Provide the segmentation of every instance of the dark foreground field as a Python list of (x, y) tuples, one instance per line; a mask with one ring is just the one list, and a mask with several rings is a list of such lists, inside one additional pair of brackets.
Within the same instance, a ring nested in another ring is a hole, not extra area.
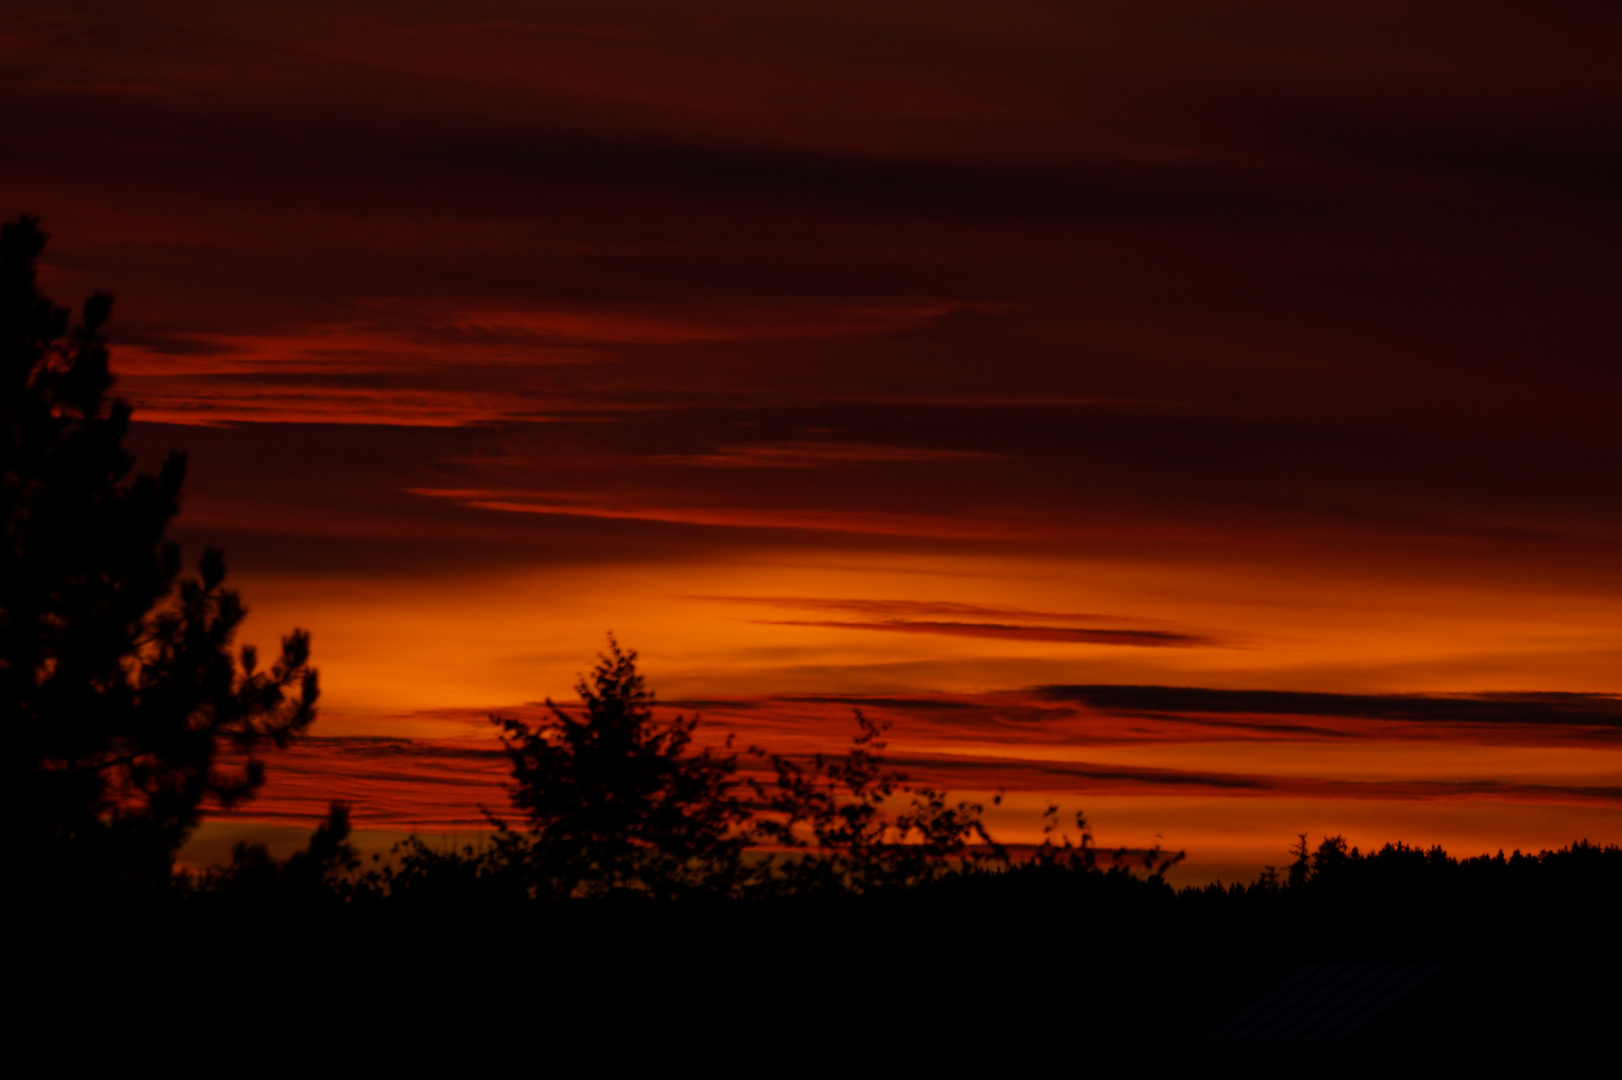
[(1082, 1071), (1105, 1064), (1132, 1070), (1293, 1062), (1311, 1073), (1612, 1058), (1618, 1030), (1622, 849), (1581, 846), (1536, 859), (1456, 861), (1418, 851), (1370, 857), (1250, 888), (1175, 892), (1157, 881), (1069, 866), (951, 877), (926, 887), (862, 895), (675, 902), (484, 903), (465, 897), (191, 896), (157, 902), (52, 908), (19, 924), (13, 970), (25, 992), (25, 1029), (66, 1041), (80, 1056), (118, 1055), (162, 1032), (212, 1061), (257, 1060), (444, 1062), (478, 1072), (515, 1056), (534, 1067), (742, 1072), (979, 1070)]

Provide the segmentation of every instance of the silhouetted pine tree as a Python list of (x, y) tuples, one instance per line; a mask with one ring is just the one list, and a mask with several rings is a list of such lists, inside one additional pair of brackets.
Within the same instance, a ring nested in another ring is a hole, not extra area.
[(7, 823), (36, 884), (45, 888), (167, 882), (175, 853), (197, 822), (206, 799), (229, 805), (249, 796), (262, 781), (261, 747), (283, 745), (310, 723), (318, 691), (306, 634), (299, 630), (284, 639), (279, 660), (262, 671), (250, 646), (232, 656), (232, 639), (245, 613), (236, 593), (223, 587), (224, 559), (212, 548), (202, 555), (199, 579), (180, 579), (179, 547), (163, 537), (177, 510), (186, 459), (172, 452), (157, 475), (131, 475), (134, 460), (124, 447), (130, 416), (128, 404), (109, 396), (113, 383), (101, 330), (111, 311), (111, 297), (98, 293), (87, 300), (78, 326), (35, 287), (35, 263), (47, 240), (34, 218), (22, 217), (0, 231), (0, 514), (5, 531), (0, 553), (0, 703), (4, 726), (4, 778), (11, 809)]

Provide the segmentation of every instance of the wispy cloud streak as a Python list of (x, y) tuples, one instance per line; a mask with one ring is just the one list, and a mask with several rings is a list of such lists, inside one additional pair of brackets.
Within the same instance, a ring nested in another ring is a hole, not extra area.
[(1112, 629), (960, 622), (891, 620), (862, 622), (826, 620), (751, 620), (763, 625), (793, 626), (895, 633), (922, 634), (1040, 642), (1061, 642), (1160, 648), (1211, 645), (1211, 639), (1164, 631)]
[[(961, 790), (1041, 793), (1050, 796), (1208, 796), (1249, 799), (1308, 799), (1358, 803), (1490, 800), (1509, 803), (1622, 808), (1622, 782), (1600, 783), (1574, 776), (1570, 782), (1537, 782), (1515, 777), (1482, 776), (1439, 779), (1344, 779), (1259, 772), (1159, 767), (954, 750), (946, 743), (937, 750), (897, 749), (888, 758), (916, 781)], [(339, 798), (354, 804), (358, 821), (372, 828), (444, 830), (490, 827), (485, 812), (507, 815), (507, 761), (494, 741), (412, 739), (314, 738), (278, 757), (268, 785), (258, 800), (227, 816), (264, 821), (309, 821), (329, 799)], [(746, 758), (745, 769), (761, 770), (762, 762)]]
[(1021, 523), (977, 520), (959, 516), (828, 509), (662, 505), (654, 501), (581, 493), (546, 493), (476, 489), (411, 488), (413, 494), (461, 501), (467, 506), (510, 513), (647, 521), (718, 528), (782, 530), (964, 540), (1029, 540), (1047, 535), (1046, 530)]
[(716, 595), (691, 597), (692, 599), (732, 604), (765, 606), (790, 609), (852, 612), (881, 617), (956, 617), (1006, 619), (1029, 621), (1121, 621), (1123, 617), (1096, 613), (1052, 612), (1013, 607), (943, 601), (908, 600), (902, 599)]

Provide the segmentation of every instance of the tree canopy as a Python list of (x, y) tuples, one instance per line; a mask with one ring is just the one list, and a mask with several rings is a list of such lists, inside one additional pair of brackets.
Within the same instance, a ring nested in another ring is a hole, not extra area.
[(613, 638), (588, 678), (579, 679), (580, 715), (572, 715), (548, 701), (549, 716), (535, 726), (513, 718), (497, 718), (512, 766), (511, 802), (527, 816), (534, 841), (528, 852), (554, 896), (597, 895), (628, 891), (664, 896), (699, 890), (723, 891), (740, 876), (750, 810), (739, 797), (735, 756), (707, 748), (690, 752), (697, 717), (676, 717), (666, 724), (654, 722), (653, 697), (635, 666), (636, 653), (623, 651)]
[[(470, 865), (415, 844), (395, 880), (408, 888), (436, 875), (443, 882), (456, 866), (531, 894), (560, 898), (627, 894), (651, 897), (820, 894), (920, 884), (989, 859), (1006, 864), (1006, 853), (984, 829), (980, 804), (949, 801), (944, 792), (908, 786), (906, 777), (884, 763), (884, 726), (856, 713), (857, 732), (848, 752), (800, 759), (750, 748), (744, 768), (730, 744), (694, 749), (695, 715), (660, 721), (633, 652), (623, 650), (612, 637), (589, 676), (576, 683), (581, 706), (573, 713), (547, 701), (548, 713), (539, 723), (496, 717), (512, 767), (511, 802), (528, 820), (528, 836), (503, 829), (494, 846)], [(910, 798), (904, 807), (889, 806), (898, 795)]]
[(172, 452), (156, 474), (134, 472), (134, 459), (125, 446), (132, 410), (115, 396), (103, 328), (111, 314), (112, 298), (99, 292), (88, 299), (77, 322), (36, 288), (36, 263), (47, 241), (35, 218), (25, 216), (0, 228), (0, 521), (0, 702), (5, 730), (5, 779), (26, 854), (42, 880), (63, 888), (88, 882), (156, 883), (169, 880), (175, 853), (199, 820), (206, 800), (229, 806), (249, 797), (263, 781), (262, 748), (284, 745), (312, 722), (318, 690), (305, 631), (285, 636), (276, 662), (262, 669), (252, 646), (232, 647), (245, 610), (236, 592), (224, 587), (225, 564), (218, 550), (203, 551), (196, 577), (182, 577), (179, 547), (164, 536), (179, 507), (186, 458)]

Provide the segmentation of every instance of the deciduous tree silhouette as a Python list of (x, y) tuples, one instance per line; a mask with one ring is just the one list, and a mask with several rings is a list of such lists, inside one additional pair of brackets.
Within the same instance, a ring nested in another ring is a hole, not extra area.
[[(990, 861), (1006, 865), (1007, 853), (983, 827), (980, 804), (950, 801), (944, 791), (907, 786), (907, 776), (884, 765), (885, 726), (855, 711), (858, 732), (848, 753), (840, 755), (817, 754), (807, 767), (783, 755), (766, 755), (776, 777), (772, 784), (752, 784), (766, 812), (755, 822), (756, 835), (791, 854), (774, 866), (770, 884), (791, 893), (871, 890), (887, 886), (916, 886), (937, 880), (954, 869)], [(885, 804), (897, 794), (909, 796), (908, 806), (892, 814)]]
[[(574, 714), (547, 702), (551, 714), (537, 726), (497, 717), (512, 766), (511, 801), (529, 819), (529, 839), (505, 830), (488, 850), (472, 857), (475, 876), (500, 892), (522, 864), (537, 892), (557, 898), (631, 893), (652, 896), (832, 893), (928, 883), (961, 866), (991, 859), (1006, 863), (1006, 852), (985, 832), (979, 804), (950, 801), (943, 791), (906, 786), (906, 777), (885, 766), (883, 727), (857, 712), (858, 733), (847, 754), (818, 754), (808, 763), (752, 750), (774, 775), (771, 780), (740, 780), (737, 756), (724, 749), (691, 750), (697, 717), (657, 722), (634, 652), (624, 652), (612, 638), (593, 672), (576, 686), (583, 706)], [(450, 873), (447, 857), (420, 847), (409, 851), (396, 878), (406, 885), (420, 885), (426, 871)], [(894, 810), (887, 803), (899, 795), (908, 801)]]
[(35, 263), (47, 240), (34, 218), (24, 217), (0, 229), (0, 514), (6, 534), (0, 552), (0, 709), (4, 710), (5, 782), (12, 809), (8, 823), (38, 881), (57, 887), (102, 883), (167, 882), (174, 854), (198, 820), (206, 799), (230, 806), (250, 796), (263, 779), (260, 749), (285, 744), (311, 722), (318, 688), (303, 630), (284, 638), (280, 658), (262, 671), (251, 646), (232, 654), (232, 640), (246, 612), (235, 592), (223, 587), (225, 564), (218, 550), (204, 551), (197, 578), (180, 579), (179, 547), (163, 537), (177, 511), (186, 459), (172, 452), (157, 475), (131, 475), (134, 459), (124, 446), (131, 408), (110, 395), (113, 383), (101, 330), (111, 311), (111, 297), (97, 292), (86, 303), (79, 323), (37, 291)]
[(739, 796), (735, 756), (708, 748), (690, 753), (696, 716), (656, 722), (652, 709), (654, 697), (635, 668), (636, 653), (623, 651), (612, 637), (589, 678), (577, 683), (582, 708), (576, 716), (548, 702), (550, 715), (535, 727), (517, 719), (495, 717), (512, 764), (511, 801), (528, 819), (532, 837), (524, 852), (543, 891), (559, 898), (630, 893), (662, 897), (731, 891), (743, 877), (749, 808)]

